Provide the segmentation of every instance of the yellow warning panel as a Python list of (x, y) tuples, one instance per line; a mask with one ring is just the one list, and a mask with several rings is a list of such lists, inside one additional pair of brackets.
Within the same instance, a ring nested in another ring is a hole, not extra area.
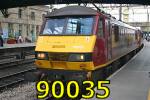
[(39, 36), (37, 42), (36, 47), (36, 51), (40, 51), (53, 52), (68, 52), (66, 53), (71, 52), (71, 53), (73, 52), (77, 53), (77, 52), (81, 53), (82, 52), (86, 53), (84, 52), (93, 52), (94, 47), (96, 40), (96, 35), (93, 35), (89, 36)]
[(149, 100), (150, 100), (150, 90), (149, 88), (148, 99)]

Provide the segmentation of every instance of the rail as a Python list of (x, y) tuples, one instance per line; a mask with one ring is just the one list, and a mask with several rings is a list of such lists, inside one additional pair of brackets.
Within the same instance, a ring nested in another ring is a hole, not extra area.
[(6, 48), (0, 49), (0, 88), (4, 88), (5, 87), (13, 85), (11, 84), (16, 84), (25, 80), (24, 78), (24, 74), (27, 72), (36, 70), (36, 66), (35, 68), (33, 61), (34, 63), (35, 57), (34, 52), (35, 46), (28, 46), (24, 47), (20, 47)]

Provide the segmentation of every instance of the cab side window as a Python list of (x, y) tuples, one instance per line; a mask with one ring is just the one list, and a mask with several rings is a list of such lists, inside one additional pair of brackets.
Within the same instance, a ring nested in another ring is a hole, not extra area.
[(98, 28), (98, 33), (97, 33), (99, 37), (104, 37), (104, 29), (103, 24), (104, 20), (101, 18), (99, 19)]
[(111, 28), (110, 21), (107, 19), (105, 19), (105, 25), (106, 31), (110, 36), (110, 26)]
[(116, 24), (114, 27), (114, 29), (115, 41), (116, 42), (120, 41), (119, 40), (119, 28)]

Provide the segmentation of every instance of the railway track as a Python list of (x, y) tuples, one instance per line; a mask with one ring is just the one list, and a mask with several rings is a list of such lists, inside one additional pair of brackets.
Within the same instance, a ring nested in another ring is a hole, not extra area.
[(13, 85), (11, 84), (16, 84), (20, 82), (22, 82), (26, 79), (24, 79), (24, 74), (27, 72), (31, 71), (36, 70), (36, 66), (35, 68), (33, 62), (34, 62), (34, 58), (29, 58), (27, 59), (21, 59), (17, 60), (19, 59), (6, 60), (2, 62), (0, 62), (0, 88), (4, 88), (5, 87)]

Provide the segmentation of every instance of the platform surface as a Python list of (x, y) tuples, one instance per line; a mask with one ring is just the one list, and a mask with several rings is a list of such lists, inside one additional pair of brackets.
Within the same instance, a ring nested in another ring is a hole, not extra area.
[[(135, 56), (126, 64), (119, 70), (108, 78), (110, 81), (110, 85), (106, 85), (110, 88), (110, 96), (106, 99), (104, 100), (150, 100), (150, 72), (150, 42), (146, 42), (146, 40), (144, 43), (145, 45), (143, 49)], [(97, 97), (95, 97), (91, 99), (89, 100), (99, 100), (95, 98)], [(100, 92), (96, 90), (96, 93)], [(86, 99), (82, 99), (80, 100), (84, 100)], [(101, 98), (100, 100), (102, 100)]]
[(19, 43), (17, 44), (4, 44), (4, 46), (2, 47), (0, 47), (0, 49), (15, 48), (24, 47), (28, 47), (35, 46), (35, 43)]

